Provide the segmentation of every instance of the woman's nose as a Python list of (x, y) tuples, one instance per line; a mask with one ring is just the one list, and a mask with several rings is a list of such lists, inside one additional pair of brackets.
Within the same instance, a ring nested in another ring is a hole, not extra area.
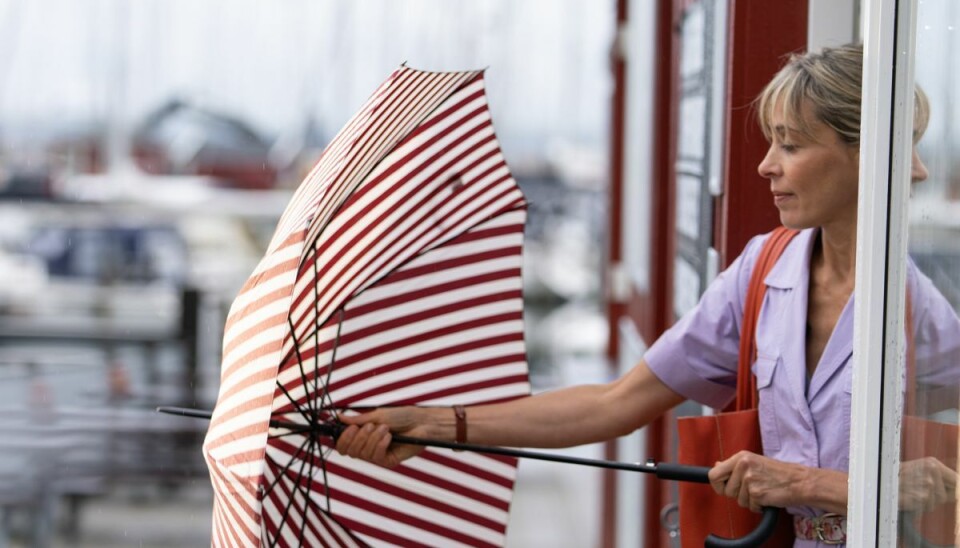
[(774, 146), (772, 144), (763, 159), (758, 166), (758, 172), (760, 176), (769, 179), (777, 175), (777, 164), (773, 158), (775, 150)]
[(922, 182), (928, 178), (929, 173), (925, 165), (920, 157), (916, 148), (914, 148), (912, 153), (911, 174), (911, 182), (914, 183)]

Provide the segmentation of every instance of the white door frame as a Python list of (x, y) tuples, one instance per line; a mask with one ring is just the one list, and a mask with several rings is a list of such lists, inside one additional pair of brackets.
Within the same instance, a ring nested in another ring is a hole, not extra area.
[(905, 262), (907, 243), (907, 212), (911, 169), (916, 0), (865, 0), (863, 9), (864, 55), (856, 282), (848, 517), (848, 542), (851, 547), (895, 546), (897, 533), (898, 481), (903, 384), (903, 327), (905, 291)]

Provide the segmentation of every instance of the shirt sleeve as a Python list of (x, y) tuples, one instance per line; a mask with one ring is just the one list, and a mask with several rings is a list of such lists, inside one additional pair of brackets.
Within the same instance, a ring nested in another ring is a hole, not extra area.
[(697, 305), (661, 336), (646, 352), (644, 359), (655, 375), (678, 394), (714, 408), (724, 408), (735, 396), (740, 333), (744, 302), (752, 270), (766, 235), (752, 238), (738, 258), (710, 284)]
[(908, 269), (908, 286), (911, 296), (914, 327), (914, 353), (917, 371), (917, 379), (920, 383), (944, 386), (956, 386), (960, 381), (960, 319), (950, 304), (929, 278), (918, 270), (911, 260)]

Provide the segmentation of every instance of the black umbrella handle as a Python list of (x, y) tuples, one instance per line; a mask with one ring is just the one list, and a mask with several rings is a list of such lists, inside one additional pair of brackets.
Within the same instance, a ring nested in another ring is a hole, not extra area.
[(902, 545), (907, 546), (921, 548), (947, 548), (947, 546), (954, 546), (953, 544), (945, 545), (936, 544), (928, 540), (915, 528), (914, 521), (916, 514), (912, 512), (900, 512), (898, 520)]
[[(711, 534), (705, 541), (705, 546), (709, 548), (750, 548), (759, 546), (768, 540), (775, 530), (779, 509), (772, 507), (764, 507), (760, 523), (753, 531), (740, 538), (730, 539)], [(660, 463), (656, 465), (657, 478), (663, 479), (699, 483), (709, 483), (708, 473), (711, 468), (668, 463)]]
[(707, 484), (709, 482), (708, 474), (710, 467), (697, 466), (668, 463), (658, 463), (656, 466), (656, 476), (661, 479)]
[(705, 541), (705, 547), (710, 548), (751, 548), (760, 546), (769, 539), (774, 532), (779, 514), (779, 509), (774, 507), (764, 507), (761, 520), (757, 527), (745, 536), (739, 538), (729, 539), (712, 534), (707, 537)]

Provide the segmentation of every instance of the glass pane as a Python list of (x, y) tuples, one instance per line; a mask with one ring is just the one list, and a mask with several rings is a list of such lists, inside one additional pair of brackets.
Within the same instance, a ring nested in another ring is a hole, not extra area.
[(901, 459), (899, 535), (905, 545), (956, 545), (956, 510), (957, 444), (960, 362), (960, 324), (956, 312), (960, 307), (960, 200), (960, 162), (957, 151), (960, 140), (960, 128), (953, 122), (958, 102), (957, 88), (960, 60), (955, 54), (960, 43), (960, 5), (954, 0), (919, 0), (917, 21), (916, 84), (929, 99), (929, 108), (917, 108), (915, 127), (920, 131), (929, 109), (929, 125), (916, 147), (921, 161), (914, 157), (912, 176), (914, 182), (910, 207), (909, 253), (912, 260), (907, 273), (908, 319), (906, 386)]

